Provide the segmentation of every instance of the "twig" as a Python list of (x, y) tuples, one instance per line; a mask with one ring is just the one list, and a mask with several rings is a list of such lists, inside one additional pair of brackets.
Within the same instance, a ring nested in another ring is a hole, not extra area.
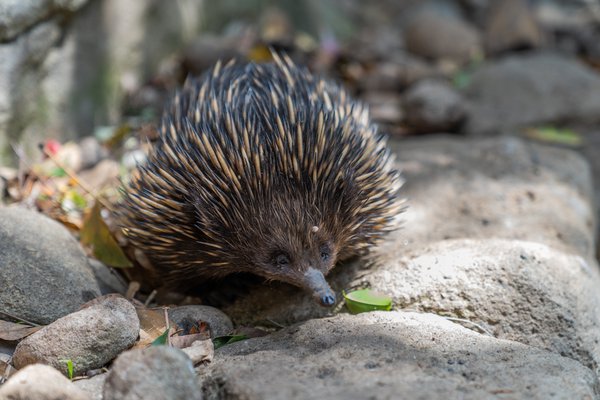
[(157, 294), (157, 290), (155, 288), (148, 296), (144, 304), (145, 307), (149, 307), (148, 306)]

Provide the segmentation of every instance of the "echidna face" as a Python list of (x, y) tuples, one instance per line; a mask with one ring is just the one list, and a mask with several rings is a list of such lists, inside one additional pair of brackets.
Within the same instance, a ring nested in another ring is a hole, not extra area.
[[(262, 249), (256, 249), (253, 255), (250, 267), (252, 272), (263, 276), (268, 279), (283, 281), (302, 288), (313, 295), (316, 301), (324, 306), (333, 306), (336, 297), (326, 280), (325, 277), (335, 265), (337, 256), (337, 247), (329, 236), (320, 232), (318, 226), (310, 226), (305, 234), (300, 236), (289, 232), (286, 236), (273, 237), (272, 241)], [(287, 229), (292, 232), (298, 230), (297, 229)]]

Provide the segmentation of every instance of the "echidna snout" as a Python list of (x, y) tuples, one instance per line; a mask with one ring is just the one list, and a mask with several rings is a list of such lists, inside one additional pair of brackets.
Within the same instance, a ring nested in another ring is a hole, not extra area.
[(334, 305), (336, 300), (336, 296), (332, 289), (331, 289), (322, 272), (314, 268), (310, 268), (304, 273), (306, 289), (311, 291), (316, 301), (321, 305), (325, 307), (330, 307)]

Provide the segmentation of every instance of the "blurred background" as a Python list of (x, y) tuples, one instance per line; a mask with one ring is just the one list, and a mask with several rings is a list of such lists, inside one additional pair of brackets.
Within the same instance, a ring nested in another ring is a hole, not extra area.
[[(438, 133), (476, 136), (510, 134), (574, 148), (587, 155), (595, 170), (599, 170), (600, 116), (600, 2), (596, 0), (386, 0), (365, 2), (357, 0), (176, 0), (172, 1), (150, 0), (125, 1), (113, 0), (0, 0), (0, 166), (0, 193), (17, 201), (30, 195), (21, 175), (17, 192), (10, 190), (18, 176), (52, 154), (59, 160), (36, 174), (63, 174), (64, 167), (79, 173), (94, 187), (131, 169), (144, 155), (143, 142), (154, 137), (163, 106), (189, 75), (200, 75), (217, 61), (235, 58), (260, 62), (270, 60), (269, 48), (287, 52), (293, 59), (320, 74), (342, 82), (353, 94), (368, 104), (374, 119), (391, 138)], [(104, 171), (90, 175), (86, 172), (103, 162)]]

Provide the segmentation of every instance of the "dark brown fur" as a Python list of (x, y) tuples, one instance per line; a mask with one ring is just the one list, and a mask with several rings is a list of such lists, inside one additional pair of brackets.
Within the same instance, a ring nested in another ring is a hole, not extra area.
[(126, 236), (148, 256), (165, 280), (189, 286), (209, 278), (219, 278), (234, 272), (250, 272), (270, 279), (284, 281), (311, 291), (325, 305), (332, 299), (322, 300), (332, 292), (323, 278), (340, 259), (364, 253), (386, 233), (396, 228), (396, 221), (403, 205), (398, 193), (401, 185), (399, 173), (395, 170), (383, 136), (376, 131), (362, 105), (354, 101), (336, 84), (314, 77), (285, 58), (276, 57), (273, 64), (218, 65), (201, 80), (188, 80), (163, 119), (159, 139), (148, 157), (147, 163), (134, 173), (124, 198), (122, 220)]

